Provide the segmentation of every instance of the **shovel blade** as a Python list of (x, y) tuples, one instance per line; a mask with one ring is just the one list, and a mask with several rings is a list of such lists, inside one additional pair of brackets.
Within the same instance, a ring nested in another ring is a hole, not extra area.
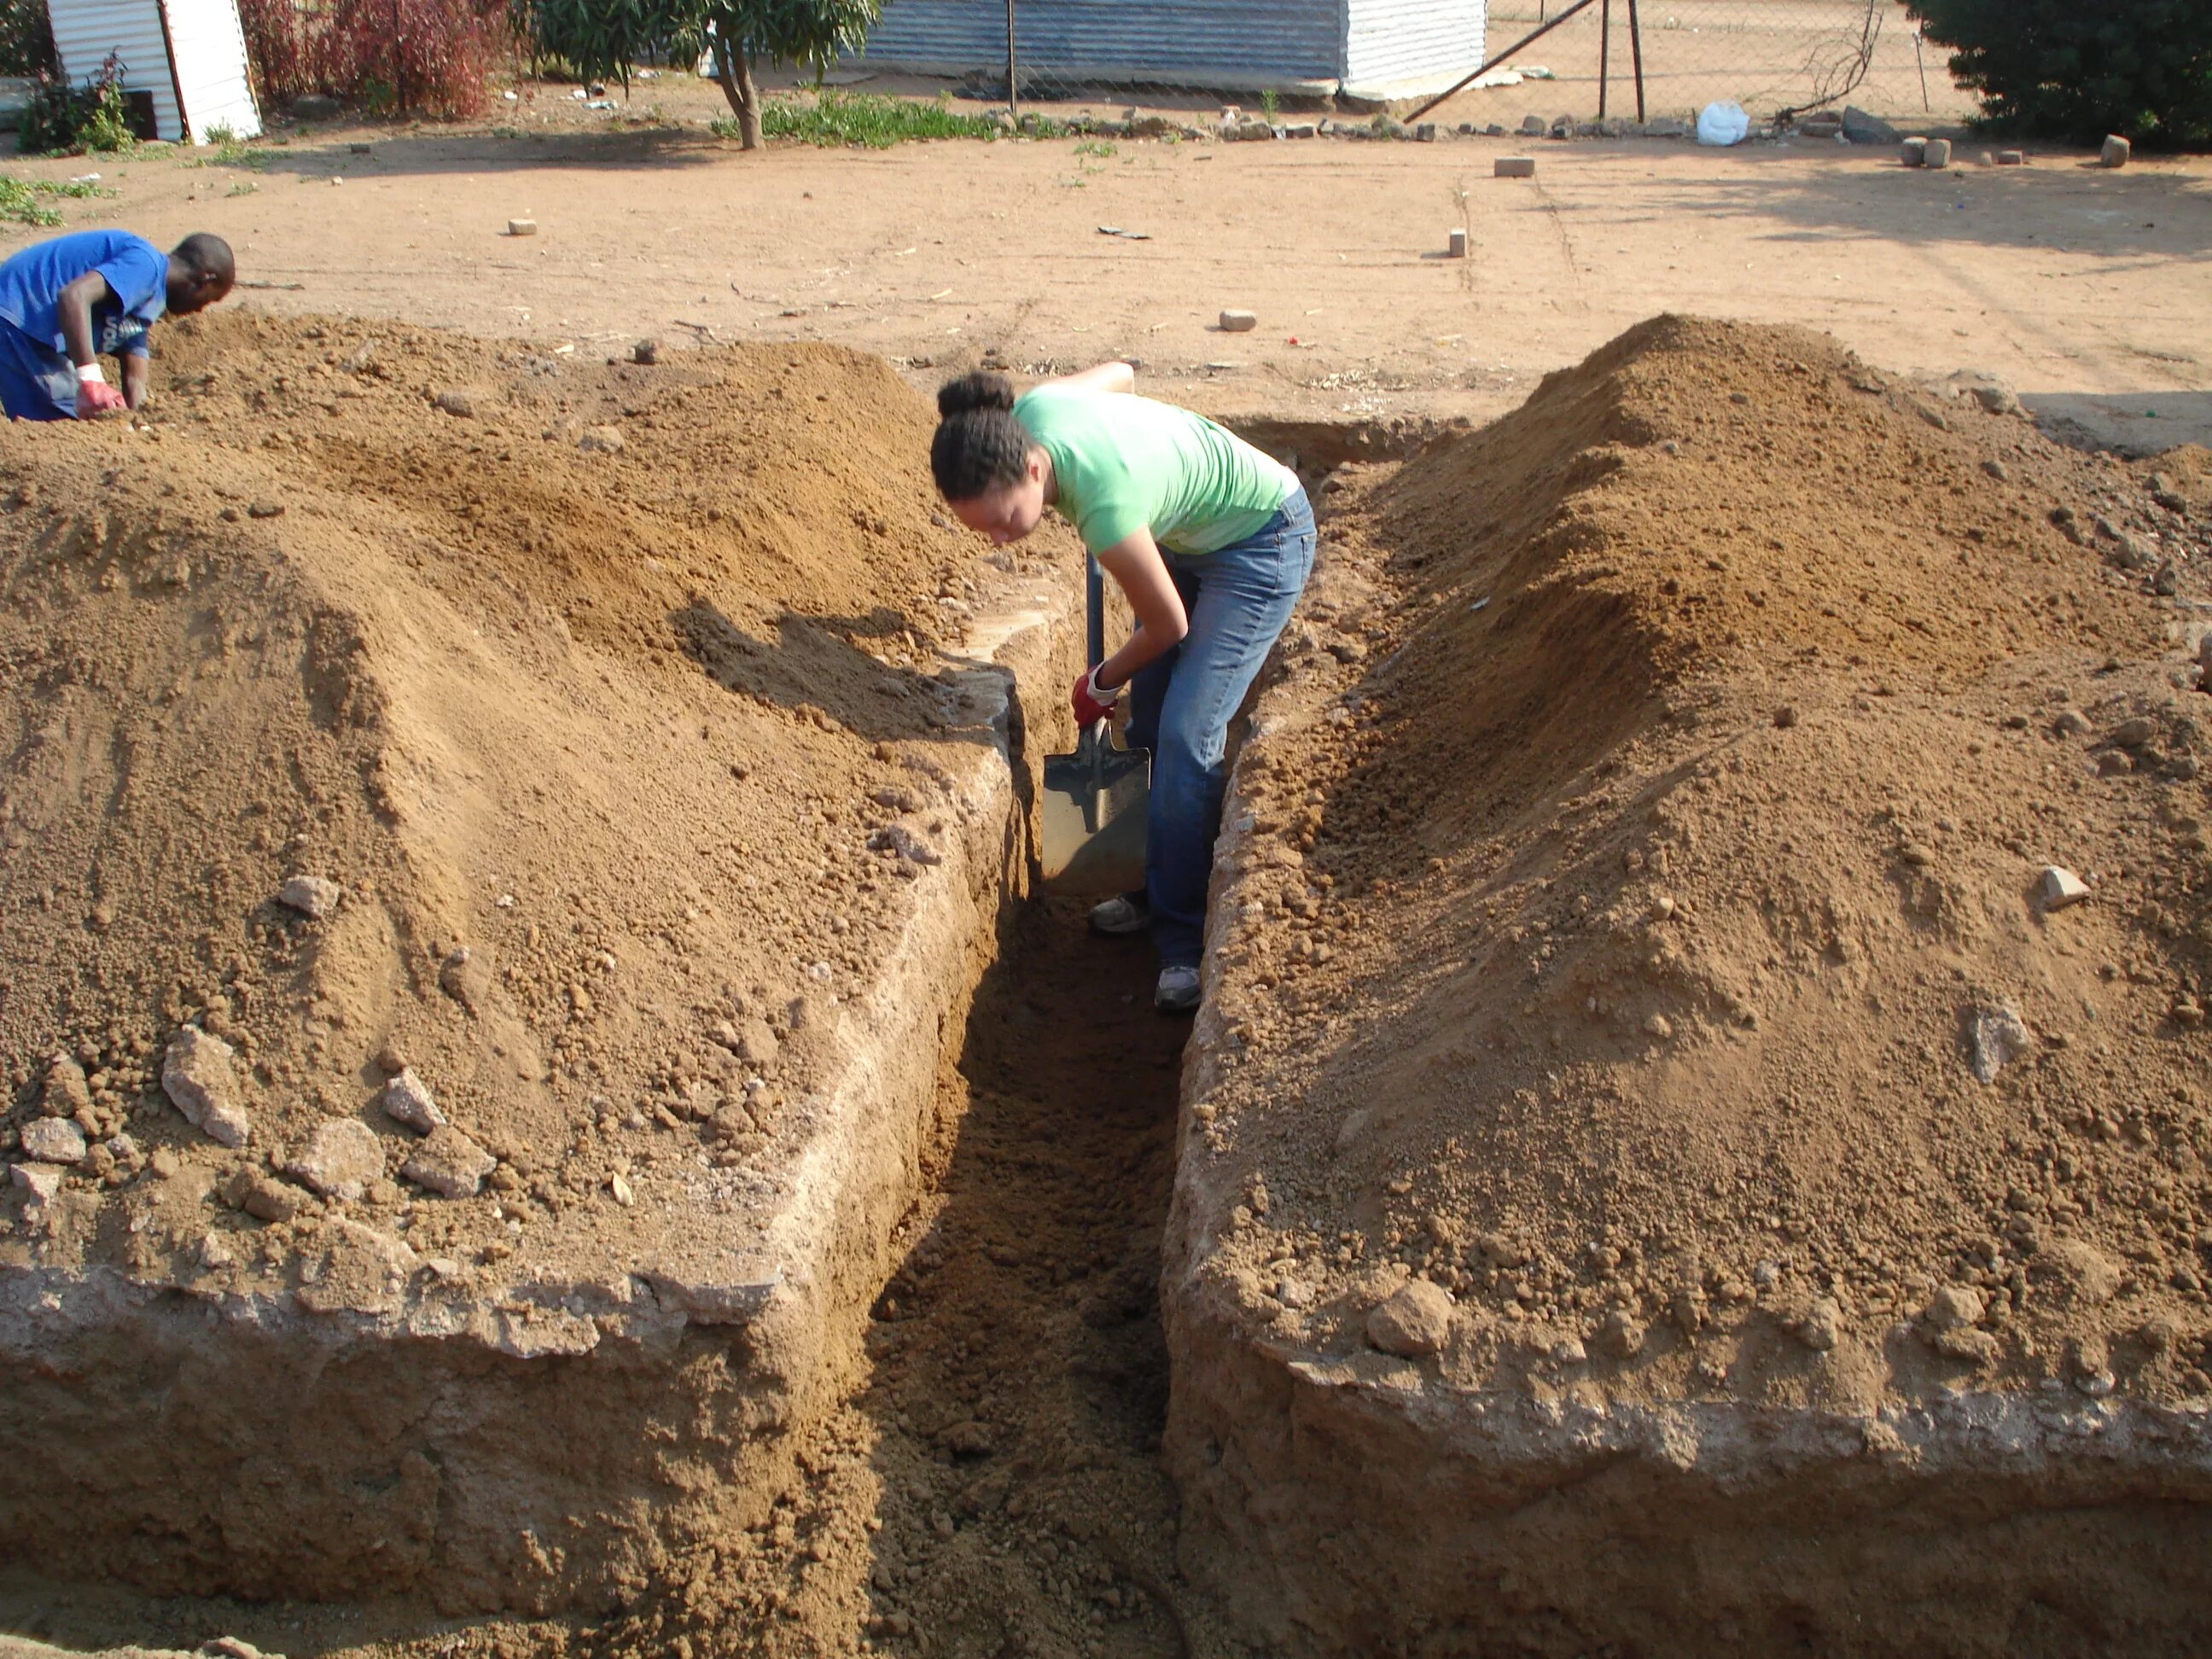
[(1045, 884), (1056, 893), (1103, 896), (1144, 889), (1150, 750), (1115, 749), (1086, 735), (1075, 753), (1046, 757), (1041, 806), (1042, 873)]

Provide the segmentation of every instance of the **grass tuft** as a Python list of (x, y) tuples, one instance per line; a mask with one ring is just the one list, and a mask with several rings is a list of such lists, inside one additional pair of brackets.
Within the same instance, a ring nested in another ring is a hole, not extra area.
[[(884, 149), (902, 142), (955, 138), (994, 138), (1000, 132), (990, 118), (954, 112), (946, 100), (925, 101), (826, 89), (811, 100), (783, 98), (767, 100), (763, 109), (763, 134), (824, 147), (860, 146)], [(712, 131), (726, 138), (738, 136), (734, 118), (714, 121)]]
[(0, 174), (0, 220), (44, 228), (59, 226), (64, 216), (47, 204), (51, 198), (89, 198), (114, 196), (117, 192), (92, 182), (22, 181)]

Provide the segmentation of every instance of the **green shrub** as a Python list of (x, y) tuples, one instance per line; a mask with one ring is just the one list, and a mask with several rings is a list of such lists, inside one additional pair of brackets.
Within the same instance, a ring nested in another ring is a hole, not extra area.
[(2087, 142), (2111, 132), (2154, 143), (2195, 145), (2212, 142), (2212, 0), (1907, 0), (1908, 11), (1923, 22), (1926, 39), (1953, 49), (1951, 72), (1980, 96), (1985, 124), (2007, 131)]
[(128, 153), (138, 142), (131, 129), (123, 79), (125, 70), (118, 57), (111, 53), (98, 73), (82, 88), (71, 87), (64, 76), (51, 71), (40, 71), (20, 120), (18, 146), (26, 154), (69, 154), (86, 150), (105, 153)]

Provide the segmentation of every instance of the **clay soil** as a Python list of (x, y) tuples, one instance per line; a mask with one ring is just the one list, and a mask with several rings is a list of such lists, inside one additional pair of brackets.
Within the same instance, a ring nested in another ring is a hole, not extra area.
[(852, 1390), (801, 1438), (799, 1480), (760, 1527), (694, 1547), (599, 1617), (451, 1624), (403, 1605), (337, 1607), (143, 1598), (109, 1588), (16, 1577), (0, 1588), (9, 1628), (77, 1648), (135, 1642), (185, 1649), (229, 1633), (274, 1651), (389, 1656), (905, 1653), (1145, 1656), (1244, 1651), (1176, 1568), (1176, 1501), (1157, 1456), (1167, 1401), (1166, 1358), (1156, 1303), (1159, 1240), (1172, 1176), (1178, 1054), (1188, 1027), (1151, 1011), (1152, 957), (1143, 940), (1079, 940), (1080, 910), (1055, 902), (1022, 916), (942, 1074), (927, 1198), (899, 1230), (900, 1268), (882, 1293)]
[[(1875, 1411), (1945, 1388), (2057, 1389), (2201, 1405), (2211, 1395), (2212, 1098), (2206, 1096), (2205, 732), (2193, 658), (2207, 540), (2185, 454), (2160, 480), (2055, 446), (2017, 415), (1894, 379), (1812, 332), (1660, 318), (1546, 381), (1521, 411), (1394, 465), (1340, 475), (1325, 574), (1301, 612), (1238, 775), (1252, 842), (1215, 968), (1230, 1053), (1194, 1101), (1207, 1139), (1191, 1185), (1194, 1273), (1240, 1301), (1255, 1338), (1362, 1350), (1370, 1307), (1411, 1276), (1452, 1293), (1443, 1380), (1598, 1402), (1692, 1398)], [(2089, 896), (2068, 908), (2039, 896), (2045, 865), (2077, 872)]]

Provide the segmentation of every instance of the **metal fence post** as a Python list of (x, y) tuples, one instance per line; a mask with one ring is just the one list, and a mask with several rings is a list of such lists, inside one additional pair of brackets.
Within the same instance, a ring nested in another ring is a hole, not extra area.
[(1019, 120), (1017, 46), (1016, 0), (1006, 0), (1006, 93), (1010, 115), (1018, 125)]

